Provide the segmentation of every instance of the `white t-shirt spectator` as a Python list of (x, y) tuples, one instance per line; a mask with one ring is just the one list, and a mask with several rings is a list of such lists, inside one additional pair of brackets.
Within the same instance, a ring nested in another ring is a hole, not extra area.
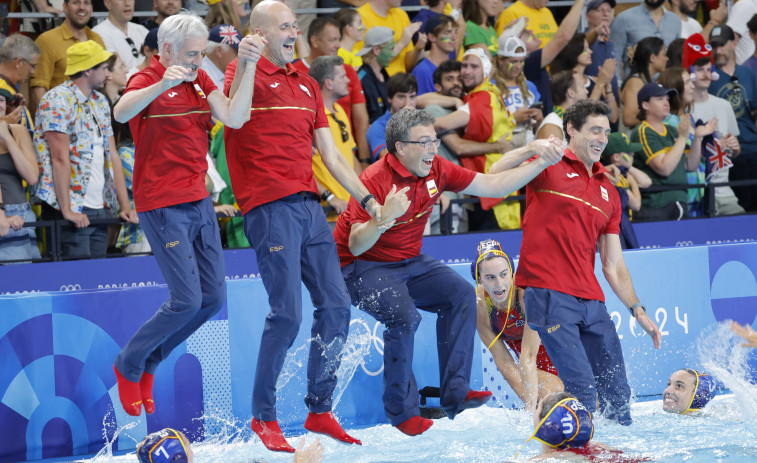
[(740, 0), (733, 5), (728, 16), (729, 18), (726, 24), (736, 33), (740, 35), (741, 37), (737, 44), (735, 52), (737, 64), (741, 64), (754, 54), (755, 50), (754, 42), (751, 38), (746, 24), (757, 12), (757, 0)]
[(149, 31), (143, 26), (132, 22), (127, 22), (127, 33), (126, 35), (119, 29), (107, 18), (105, 20), (93, 28), (94, 32), (98, 33), (104, 42), (106, 50), (116, 52), (127, 67), (129, 76), (138, 71), (137, 66), (144, 61), (145, 57), (142, 55), (141, 50), (145, 38)]
[(701, 33), (703, 29), (702, 25), (698, 21), (693, 18), (689, 17), (687, 21), (682, 21), (681, 33), (680, 38), (686, 39), (695, 33)]
[[(740, 134), (737, 121), (731, 104), (727, 101), (713, 95), (708, 95), (707, 102), (693, 102), (692, 114), (695, 119), (700, 119), (705, 122), (714, 118), (718, 120), (716, 131), (722, 136), (729, 134), (738, 137)], [(714, 173), (711, 182), (715, 183), (728, 182), (729, 178), (728, 172), (730, 168), (723, 168)], [(730, 187), (719, 187), (715, 189), (715, 197), (736, 196)], [(704, 148), (703, 155), (706, 155)]]

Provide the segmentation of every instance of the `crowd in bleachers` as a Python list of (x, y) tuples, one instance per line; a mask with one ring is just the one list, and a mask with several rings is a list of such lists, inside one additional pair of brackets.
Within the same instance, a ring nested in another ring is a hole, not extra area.
[[(725, 2), (686, 0), (623, 2), (612, 0), (576, 0), (558, 24), (547, 0), (425, 0), (425, 8), (407, 13), (399, 0), (281, 0), (293, 8), (342, 8), (335, 13), (297, 15), (300, 29), (293, 67), (314, 77), (320, 87), (336, 145), (358, 173), (387, 153), (384, 129), (390, 117), (404, 107), (424, 108), (438, 118), (439, 156), (482, 173), (510, 151), (542, 138), (564, 139), (562, 115), (580, 99), (602, 100), (611, 106), (613, 133), (602, 156), (628, 213), (623, 222), (624, 246), (638, 247), (630, 223), (637, 221), (740, 214), (757, 210), (757, 185), (714, 188), (714, 201), (705, 190), (687, 185), (757, 179), (757, 52), (757, 0), (738, 0), (729, 11)], [(131, 195), (134, 147), (129, 125), (114, 121), (111, 110), (133, 74), (147, 67), (159, 50), (158, 30), (163, 20), (185, 8), (202, 12), (210, 32), (201, 68), (219, 89), (224, 89), (224, 75), (235, 70), (237, 47), (249, 30), (249, 12), (256, 2), (241, 0), (153, 0), (152, 5), (142, 0), (28, 0), (20, 3), (23, 11), (65, 14), (56, 18), (28, 18), (13, 24), (0, 49), (0, 261), (39, 259), (41, 250), (49, 252), (50, 236), (28, 225), (36, 220), (67, 220), (60, 237), (62, 257), (102, 257), (110, 250), (125, 253), (150, 252), (150, 247), (140, 230)], [(442, 213), (452, 213), (452, 232), (519, 228), (523, 210), (518, 199), (486, 198), (461, 205), (462, 194), (448, 194), (435, 207), (426, 233), (440, 233)], [(236, 209), (225, 157), (223, 124), (207, 129), (211, 139), (206, 186), (223, 224), (224, 241), (230, 247), (248, 247)], [(332, 223), (346, 207), (350, 196), (330, 175), (314, 148), (313, 170), (326, 213)], [(344, 72), (333, 73), (335, 60), (322, 65), (324, 56), (338, 57)], [(120, 217), (125, 224), (100, 223), (106, 217)], [(94, 9), (108, 13), (99, 23), (92, 16)], [(134, 12), (150, 10), (156, 15), (136, 18)], [(513, 166), (525, 160), (512, 158)]]

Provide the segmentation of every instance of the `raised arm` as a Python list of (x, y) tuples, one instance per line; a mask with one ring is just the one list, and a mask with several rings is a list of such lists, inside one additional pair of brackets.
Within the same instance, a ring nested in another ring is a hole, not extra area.
[(442, 133), (451, 130), (455, 130), (459, 128), (467, 126), (470, 120), (470, 114), (466, 111), (459, 109), (451, 113), (442, 117), (436, 118), (434, 125), (435, 130), (439, 133)]
[(547, 140), (535, 140), (524, 146), (509, 151), (501, 158), (492, 165), (489, 171), (490, 174), (496, 174), (519, 166), (524, 162), (533, 156), (538, 154), (543, 151), (552, 148), (559, 149), (558, 141), (553, 137)]
[(394, 225), (395, 219), (403, 215), (408, 209), (410, 202), (406, 195), (409, 187), (402, 188), (397, 192), (396, 185), (392, 185), (391, 189), (385, 198), (382, 213), (385, 221), (381, 223), (375, 217), (366, 222), (353, 224), (350, 233), (348, 244), (351, 253), (356, 256), (360, 255), (370, 249), (378, 240), (382, 234)]
[(549, 42), (542, 48), (542, 58), (541, 67), (543, 68), (548, 66), (564, 48), (572, 38), (578, 28), (585, 2), (585, 0), (576, 0), (567, 14), (559, 26), (558, 30)]
[(505, 135), (495, 142), (491, 143), (485, 142), (479, 142), (462, 138), (454, 131), (449, 131), (439, 137), (447, 148), (451, 150), (457, 157), (464, 157), (482, 155), (493, 153), (503, 153), (507, 151), (509, 144)]

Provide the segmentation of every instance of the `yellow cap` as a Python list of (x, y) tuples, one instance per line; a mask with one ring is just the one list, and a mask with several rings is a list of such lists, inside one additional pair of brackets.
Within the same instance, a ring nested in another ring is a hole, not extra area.
[(70, 46), (67, 50), (67, 67), (64, 75), (70, 76), (80, 72), (88, 70), (108, 60), (113, 54), (106, 51), (103, 47), (93, 40), (88, 41), (76, 43)]

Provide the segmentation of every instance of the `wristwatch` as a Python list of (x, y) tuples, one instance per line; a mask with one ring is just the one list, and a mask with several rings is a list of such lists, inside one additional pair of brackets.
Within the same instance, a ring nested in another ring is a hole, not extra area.
[(633, 317), (634, 313), (635, 308), (639, 307), (646, 312), (645, 306), (642, 303), (638, 302), (629, 307), (629, 311)]
[(6, 211), (5, 210), (5, 206), (1, 201), (0, 203), (0, 210)]

